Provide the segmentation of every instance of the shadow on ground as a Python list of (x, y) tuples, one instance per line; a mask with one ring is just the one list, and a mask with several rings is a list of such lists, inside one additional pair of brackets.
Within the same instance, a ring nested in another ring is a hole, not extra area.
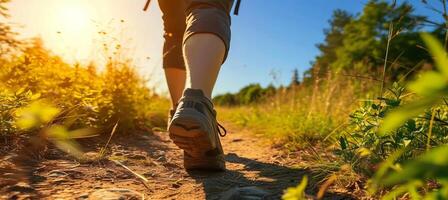
[[(232, 153), (226, 155), (226, 161), (230, 164), (240, 164), (244, 166), (242, 170), (228, 170), (224, 172), (216, 173), (209, 172), (209, 173), (194, 171), (189, 172), (190, 176), (203, 185), (207, 200), (224, 199), (222, 200), (233, 199), (281, 199), (281, 196), (286, 188), (297, 185), (303, 176), (310, 173), (309, 171), (301, 169), (296, 169), (270, 163), (266, 163), (251, 159), (245, 158)], [(340, 194), (327, 193), (324, 199), (354, 199), (353, 197)]]
[[(4, 183), (4, 188), (0, 190), (0, 197), (31, 197), (52, 199), (56, 198), (63, 199), (77, 197), (84, 199), (91, 197), (93, 193), (103, 189), (122, 188), (146, 195), (151, 199), (203, 199), (212, 200), (249, 199), (253, 200), (258, 199), (280, 199), (283, 192), (286, 188), (297, 185), (303, 176), (311, 173), (306, 170), (293, 168), (274, 163), (269, 163), (261, 158), (259, 160), (246, 158), (234, 153), (230, 153), (226, 155), (228, 171), (217, 173), (191, 171), (187, 173), (182, 166), (182, 152), (169, 139), (167, 133), (159, 133), (155, 134), (139, 134), (116, 137), (110, 145), (108, 154), (124, 158), (123, 163), (137, 173), (149, 179), (148, 189), (143, 186), (141, 181), (122, 167), (108, 160), (86, 164), (78, 163), (65, 154), (52, 148), (33, 164), (28, 163), (32, 158), (31, 154), (36, 153), (25, 147), (26, 152), (18, 152), (0, 151), (0, 161), (12, 164), (8, 167), (16, 171), (10, 175), (17, 174), (17, 168), (26, 166), (25, 170), (29, 185), (23, 186), (5, 182), (18, 177), (10, 177), (0, 176), (0, 183)], [(108, 139), (99, 137), (83, 142), (86, 151), (93, 151), (98, 152)], [(349, 196), (341, 194), (327, 194), (326, 199), (355, 199)], [(257, 146), (252, 144), (250, 140), (243, 139), (241, 146), (257, 151)], [(13, 158), (9, 154), (26, 155), (29, 157), (16, 156), (19, 160)], [(0, 175), (5, 172), (0, 164)], [(243, 155), (244, 151), (233, 151)], [(236, 141), (227, 139), (228, 143)], [(317, 191), (307, 191), (312, 194)]]

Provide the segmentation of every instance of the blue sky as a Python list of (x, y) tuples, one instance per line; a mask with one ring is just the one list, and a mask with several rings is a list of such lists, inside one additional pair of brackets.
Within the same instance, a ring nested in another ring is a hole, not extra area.
[[(218, 93), (229, 91), (235, 91), (249, 83), (260, 83), (264, 86), (270, 83), (283, 84), (288, 84), (290, 80), (292, 71), (297, 68), (301, 73), (310, 67), (310, 63), (319, 53), (316, 44), (322, 42), (324, 39), (323, 29), (328, 27), (328, 21), (331, 17), (333, 10), (338, 9), (344, 9), (354, 14), (362, 11), (363, 7), (367, 0), (283, 0), (279, 1), (271, 0), (261, 1), (247, 0), (243, 0), (239, 17), (234, 15), (232, 27), (233, 34), (231, 51), (228, 60), (223, 67), (216, 89)], [(416, 7), (417, 12), (428, 16), (439, 21), (441, 18), (428, 9), (419, 0), (415, 0), (411, 1)], [(270, 74), (273, 70), (281, 79), (275, 82)]]
[[(297, 68), (301, 73), (310, 67), (310, 62), (319, 53), (315, 45), (324, 40), (323, 29), (327, 26), (327, 22), (330, 18), (334, 9), (345, 9), (355, 13), (362, 9), (364, 1), (344, 0), (315, 0), (311, 1), (301, 0), (285, 0), (277, 1), (271, 0), (265, 1), (243, 0), (240, 10), (240, 15), (233, 16), (232, 27), (232, 40), (229, 58), (223, 67), (216, 87), (217, 93), (228, 91), (235, 91), (249, 83), (260, 83), (264, 86), (270, 83), (279, 84), (286, 84), (289, 82), (292, 70)], [(273, 78), (272, 73), (276, 74), (277, 78)]]
[[(142, 8), (146, 0), (13, 0), (9, 7), (11, 16), (10, 21), (18, 25), (16, 29), (24, 37), (41, 37), (48, 48), (69, 62), (79, 61), (84, 62), (91, 60), (98, 61), (101, 56), (101, 52), (98, 48), (103, 40), (102, 36), (98, 36), (98, 31), (106, 28), (109, 32), (114, 34), (127, 49), (127, 56), (131, 57), (140, 73), (149, 79), (148, 85), (154, 88), (160, 93), (168, 94), (161, 65), (163, 38), (161, 15), (156, 0), (153, 0), (149, 12), (143, 12)], [(310, 63), (319, 53), (315, 45), (324, 40), (323, 28), (328, 28), (328, 22), (334, 9), (344, 9), (354, 14), (362, 11), (364, 4), (369, 0), (242, 0), (239, 16), (232, 16), (232, 34), (231, 49), (227, 61), (223, 66), (215, 89), (214, 94), (237, 91), (242, 87), (251, 83), (259, 83), (263, 86), (273, 83), (277, 85), (289, 83), (292, 71), (297, 68), (301, 73), (310, 67)], [(418, 12), (438, 21), (442, 21), (441, 17), (425, 7), (420, 0), (410, 0)], [(436, 7), (440, 7), (437, 0), (430, 0)], [(276, 74), (275, 80), (271, 74)], [(399, 4), (405, 0), (398, 0)]]

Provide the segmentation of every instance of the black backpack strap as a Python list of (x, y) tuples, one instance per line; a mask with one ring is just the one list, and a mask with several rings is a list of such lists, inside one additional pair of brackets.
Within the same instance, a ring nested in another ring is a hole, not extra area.
[(147, 10), (149, 7), (151, 0), (147, 0), (143, 10), (146, 11), (147, 11)]
[(240, 3), (241, 5), (241, 0), (237, 0), (234, 10), (234, 15), (238, 15), (239, 13)]

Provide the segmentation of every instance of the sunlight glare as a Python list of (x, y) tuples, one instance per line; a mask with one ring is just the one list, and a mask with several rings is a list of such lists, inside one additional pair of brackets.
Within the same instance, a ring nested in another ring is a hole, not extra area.
[(57, 14), (57, 25), (62, 29), (60, 30), (64, 32), (67, 31), (72, 32), (85, 31), (89, 23), (91, 23), (90, 14), (88, 11), (88, 9), (84, 6), (80, 4), (65, 4), (67, 5), (62, 5)]
[(66, 0), (62, 1), (58, 1), (52, 5), (53, 14), (52, 14), (47, 23), (48, 28), (57, 36), (50, 39), (56, 43), (52, 48), (52, 49), (60, 55), (74, 61), (83, 58), (85, 58), (89, 55), (95, 29), (94, 21), (96, 16), (93, 10), (92, 4), (85, 0)]

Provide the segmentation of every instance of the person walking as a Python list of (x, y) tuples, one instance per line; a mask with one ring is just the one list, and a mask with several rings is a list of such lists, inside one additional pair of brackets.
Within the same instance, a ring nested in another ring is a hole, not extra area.
[[(225, 170), (224, 152), (220, 140), (220, 136), (225, 136), (226, 130), (217, 122), (215, 109), (211, 100), (211, 95), (221, 67), (227, 57), (229, 51), (231, 34), (230, 26), (231, 22), (230, 13), (234, 0), (158, 0), (162, 15), (164, 29), (163, 66), (172, 103), (172, 108), (169, 115), (168, 130), (170, 137), (176, 145), (184, 151), (184, 167), (188, 170)], [(239, 0), (236, 4), (239, 8)]]

